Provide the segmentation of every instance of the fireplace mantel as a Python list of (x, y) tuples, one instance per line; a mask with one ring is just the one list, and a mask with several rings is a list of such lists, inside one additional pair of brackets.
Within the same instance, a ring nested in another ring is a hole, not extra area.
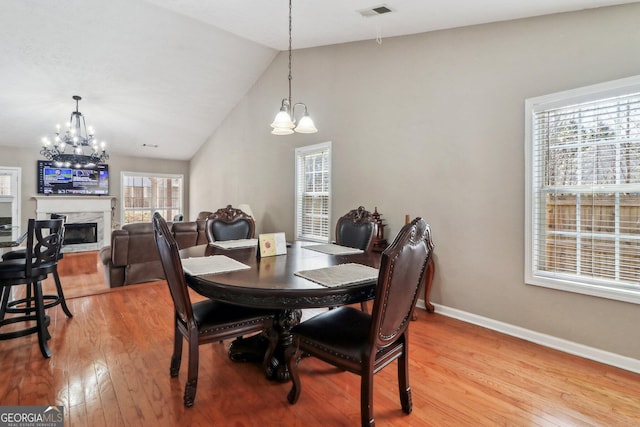
[(36, 217), (39, 219), (48, 219), (51, 213), (66, 214), (68, 223), (85, 222), (98, 222), (98, 242), (90, 244), (69, 245), (62, 248), (64, 252), (71, 252), (97, 250), (106, 245), (108, 245), (111, 239), (112, 219), (115, 197), (111, 196), (73, 196), (39, 195), (32, 198), (36, 200)]

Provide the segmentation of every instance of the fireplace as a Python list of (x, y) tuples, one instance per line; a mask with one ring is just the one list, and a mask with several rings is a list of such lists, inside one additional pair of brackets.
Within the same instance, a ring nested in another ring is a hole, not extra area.
[(36, 215), (38, 219), (48, 219), (53, 214), (64, 215), (66, 219), (65, 226), (65, 241), (61, 252), (81, 252), (98, 250), (104, 246), (110, 244), (112, 224), (112, 220), (115, 198), (108, 196), (61, 196), (49, 195), (47, 196), (35, 196), (36, 204)]
[(67, 223), (65, 224), (63, 245), (67, 245), (94, 243), (98, 243), (98, 224), (95, 222), (89, 222), (87, 223)]

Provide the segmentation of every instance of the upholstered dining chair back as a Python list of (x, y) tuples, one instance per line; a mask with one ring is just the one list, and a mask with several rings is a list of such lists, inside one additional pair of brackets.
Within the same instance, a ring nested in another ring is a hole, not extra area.
[(255, 237), (255, 223), (253, 218), (249, 215), (241, 210), (228, 205), (226, 208), (222, 208), (208, 216), (206, 228), (207, 237), (209, 242), (229, 240), (247, 239)]
[(336, 226), (336, 243), (340, 245), (364, 250), (365, 251), (371, 251), (373, 244), (373, 239), (377, 232), (377, 224), (371, 213), (362, 206), (358, 208), (350, 211), (342, 217), (338, 219)]
[(179, 254), (179, 249), (177, 243), (170, 230), (164, 218), (156, 211), (152, 220), (154, 232), (154, 236), (167, 282), (174, 305), (176, 316), (183, 322), (188, 322), (188, 320), (193, 318), (192, 306)]
[(398, 337), (405, 333), (410, 321), (418, 299), (418, 292), (434, 247), (429, 226), (421, 218), (417, 218), (403, 228), (391, 245), (382, 254), (378, 282), (372, 312), (371, 338), (372, 354), (398, 340)]

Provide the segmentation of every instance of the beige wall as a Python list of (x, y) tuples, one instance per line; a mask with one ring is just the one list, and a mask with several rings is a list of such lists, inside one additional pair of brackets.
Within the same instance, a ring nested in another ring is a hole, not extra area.
[(435, 303), (632, 358), (640, 358), (637, 336), (640, 313), (638, 305), (525, 285), (523, 281), (524, 255), (524, 104), (526, 98), (639, 74), (640, 4), (629, 5), (387, 39), (380, 45), (370, 41), (295, 51), (293, 59), (293, 102), (305, 102), (320, 131), (315, 135), (271, 136), (269, 126), (286, 92), (286, 53), (282, 53), (191, 162), (191, 213), (231, 204), (250, 203), (257, 219), (257, 232), (284, 231), (293, 238), (293, 191), (294, 147), (331, 140), (333, 144), (333, 224), (339, 215), (359, 205), (378, 209), (389, 224), (386, 231), (390, 239), (401, 228), (405, 215), (422, 216), (432, 225), (437, 269), (432, 296)]
[[(117, 156), (118, 155), (110, 155), (109, 164), (109, 186), (110, 195), (116, 198), (116, 212), (120, 213), (120, 189), (121, 185), (120, 178), (121, 171), (143, 172), (177, 174), (183, 174), (185, 178), (185, 188), (186, 196), (185, 205), (187, 209), (186, 215), (188, 216), (189, 196), (189, 161), (164, 160)], [(44, 159), (39, 155), (39, 145), (29, 142), (24, 144), (30, 148), (21, 148), (0, 146), (1, 159), (0, 166), (20, 167), (22, 179), (21, 192), (22, 201), (21, 208), (22, 225), (26, 226), (28, 218), (36, 217), (36, 203), (33, 198), (37, 193), (37, 160)], [(120, 220), (117, 214), (114, 220), (114, 226), (119, 226)]]

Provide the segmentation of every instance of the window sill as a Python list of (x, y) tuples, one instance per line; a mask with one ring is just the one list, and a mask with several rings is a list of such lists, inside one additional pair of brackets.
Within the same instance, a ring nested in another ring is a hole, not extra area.
[(637, 304), (640, 304), (640, 290), (632, 289), (614, 288), (609, 286), (581, 283), (562, 279), (531, 275), (525, 278), (525, 284), (544, 287), (564, 291), (620, 301)]

